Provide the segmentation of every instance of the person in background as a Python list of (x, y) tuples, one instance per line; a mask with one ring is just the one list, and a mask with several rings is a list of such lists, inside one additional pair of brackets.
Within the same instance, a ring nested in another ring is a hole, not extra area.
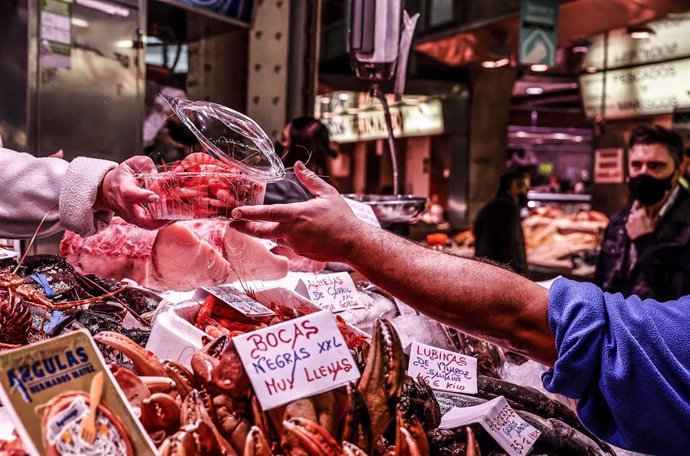
[[(305, 162), (307, 167), (317, 175), (326, 176), (328, 172), (327, 161), (328, 156), (335, 158), (338, 153), (330, 147), (328, 128), (318, 120), (312, 117), (300, 117), (292, 120), (286, 125), (281, 139), (277, 144), (276, 151), (282, 160), (286, 168), (292, 168), (297, 161)], [(273, 183), (267, 185), (265, 200), (266, 204), (284, 203), (304, 201), (313, 197), (295, 177), (293, 172), (289, 172), (285, 180)]]
[(296, 175), (317, 198), (301, 203), (265, 206), (247, 206), (233, 209), (234, 228), (254, 236), (276, 240), (306, 257), (321, 261), (337, 261), (347, 263), (374, 284), (434, 319), (465, 332), (486, 339), (552, 367), (541, 378), (548, 391), (579, 400), (577, 410), (582, 423), (597, 436), (619, 447), (655, 455), (685, 455), (690, 446), (690, 348), (687, 343), (687, 333), (690, 326), (690, 296), (665, 304), (650, 299), (641, 307), (639, 297), (605, 293), (594, 285), (560, 278), (555, 280), (550, 290), (499, 267), (426, 248), (357, 219), (337, 191), (299, 163), (295, 167)]
[(641, 125), (633, 129), (630, 136), (628, 158), (629, 186), (632, 202), (620, 211), (612, 215), (603, 239), (596, 269), (595, 282), (605, 291), (661, 300), (675, 299), (690, 294), (690, 197), (685, 179), (680, 179), (685, 166), (682, 140), (677, 134), (660, 126)]
[(510, 172), (501, 176), (496, 196), (479, 211), (473, 229), (475, 238), (476, 256), (489, 259), (508, 266), (516, 272), (524, 275), (527, 271), (527, 266), (524, 236), (521, 223), (520, 208), (526, 204), (528, 186), (526, 176), (519, 172)]
[(39, 157), (2, 148), (0, 140), (0, 181), (2, 185), (0, 196), (0, 237), (14, 239), (31, 238), (39, 227), (38, 236), (49, 236), (65, 229), (73, 231), (82, 236), (89, 236), (106, 227), (115, 213), (129, 222), (147, 229), (159, 229), (170, 222), (154, 220), (142, 203), (157, 201), (158, 197), (155, 193), (138, 187), (134, 174), (142, 172), (157, 172), (151, 158), (136, 155), (120, 164), (111, 161), (79, 157), (70, 162), (54, 157)]

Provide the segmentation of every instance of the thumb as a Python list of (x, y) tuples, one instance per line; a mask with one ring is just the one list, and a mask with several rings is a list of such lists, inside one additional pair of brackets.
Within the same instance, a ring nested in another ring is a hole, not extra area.
[(316, 196), (337, 195), (338, 193), (335, 188), (327, 183), (306, 167), (303, 162), (297, 161), (294, 168), (295, 170), (295, 174), (300, 182), (306, 187), (309, 192)]
[(156, 169), (155, 165), (151, 158), (146, 156), (137, 155), (126, 160), (123, 164), (127, 165), (133, 173), (145, 173), (154, 172)]

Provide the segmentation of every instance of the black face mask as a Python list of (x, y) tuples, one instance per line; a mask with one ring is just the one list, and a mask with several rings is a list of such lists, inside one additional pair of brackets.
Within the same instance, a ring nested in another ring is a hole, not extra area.
[(671, 184), (672, 176), (664, 179), (658, 179), (648, 175), (643, 174), (634, 178), (630, 179), (628, 183), (631, 193), (635, 199), (645, 206), (650, 206), (658, 202), (663, 198), (665, 193), (671, 188)]
[(518, 205), (522, 208), (524, 208), (528, 206), (528, 200), (529, 202), (526, 192), (522, 192), (517, 195)]

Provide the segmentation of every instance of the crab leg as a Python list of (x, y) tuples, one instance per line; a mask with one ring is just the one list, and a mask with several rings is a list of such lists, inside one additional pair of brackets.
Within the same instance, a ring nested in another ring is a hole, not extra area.
[(312, 421), (300, 418), (294, 418), (283, 421), (283, 436), (281, 444), (283, 448), (289, 456), (338, 456), (343, 454), (342, 449), (329, 433), (324, 428)]
[(133, 363), (138, 374), (146, 376), (150, 376), (167, 377), (167, 373), (164, 367), (155, 355), (146, 350), (124, 335), (113, 332), (105, 331), (93, 336), (96, 341), (118, 350), (130, 359)]

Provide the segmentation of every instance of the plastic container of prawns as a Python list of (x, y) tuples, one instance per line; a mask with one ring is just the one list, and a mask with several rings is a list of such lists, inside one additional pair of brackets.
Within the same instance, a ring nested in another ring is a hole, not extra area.
[(136, 176), (141, 186), (159, 195), (159, 202), (146, 204), (153, 218), (161, 220), (232, 219), (231, 212), (236, 207), (263, 203), (267, 183), (284, 179), (285, 171), (282, 161), (276, 154), (272, 141), (256, 122), (243, 114), (221, 105), (204, 101), (192, 101), (178, 97), (171, 97), (160, 94), (170, 105), (174, 113), (196, 137), (203, 148), (202, 152), (194, 152), (178, 162), (162, 165), (156, 173), (143, 173)]

